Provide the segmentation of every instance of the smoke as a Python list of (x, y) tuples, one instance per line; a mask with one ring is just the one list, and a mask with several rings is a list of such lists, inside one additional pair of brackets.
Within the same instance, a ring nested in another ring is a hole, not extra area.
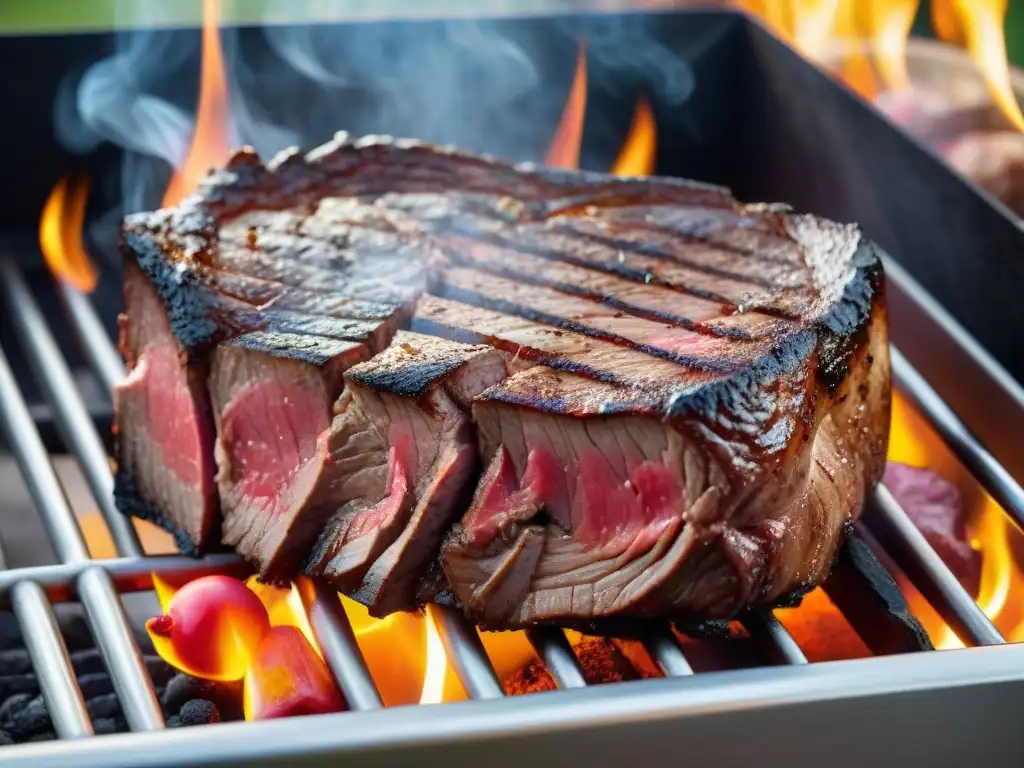
[[(263, 29), (223, 28), (221, 35), (231, 102), (233, 142), (252, 145), (265, 159), (290, 145), (311, 148), (343, 129), (355, 133), (385, 133), (456, 145), (517, 160), (537, 160), (544, 155), (566, 97), (580, 35), (586, 38), (591, 66), (601, 77), (591, 77), (591, 93), (600, 88), (620, 101), (613, 109), (592, 98), (587, 109), (587, 135), (619, 142), (638, 90), (667, 104), (682, 104), (694, 90), (694, 77), (686, 59), (657, 39), (657, 17), (598, 16), (556, 25), (528, 19), (347, 24), (266, 25)], [(109, 222), (125, 213), (157, 207), (172, 168), (183, 162), (194, 129), (200, 38), (196, 30), (149, 29), (118, 33), (114, 53), (66, 82), (54, 107), (58, 136), (66, 148), (86, 153), (106, 141), (124, 150), (119, 179), (120, 201)], [(266, 0), (265, 18), (285, 17), (297, 0)], [(136, 22), (148, 6), (140, 1), (118, 0)]]

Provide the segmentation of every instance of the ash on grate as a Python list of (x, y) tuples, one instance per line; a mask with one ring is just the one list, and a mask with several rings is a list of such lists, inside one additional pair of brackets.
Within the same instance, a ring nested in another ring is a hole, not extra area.
[[(0, 612), (0, 746), (55, 739), (54, 729), (15, 618), (10, 612)], [(197, 679), (175, 670), (155, 654), (147, 636), (138, 632), (136, 638), (142, 650), (144, 661), (158, 695), (168, 727), (181, 727), (243, 719), (241, 683), (221, 683)], [(77, 614), (61, 618), (60, 625), (85, 704), (96, 734), (127, 732), (128, 726), (112, 682), (84, 618)]]

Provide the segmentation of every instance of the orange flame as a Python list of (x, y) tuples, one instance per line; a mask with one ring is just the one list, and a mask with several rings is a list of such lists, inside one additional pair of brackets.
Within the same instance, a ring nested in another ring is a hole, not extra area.
[(985, 78), (991, 94), (996, 104), (1017, 130), (1024, 131), (1024, 119), (1011, 86), (1004, 30), (1004, 24), (1007, 8), (1007, 0), (932, 0), (932, 18), (937, 35), (944, 40), (963, 43)]
[(185, 160), (181, 167), (175, 170), (162, 201), (163, 207), (174, 206), (196, 189), (200, 181), (210, 169), (226, 161), (229, 151), (229, 139), (228, 130), (230, 122), (228, 91), (221, 43), (219, 34), (220, 0), (203, 0), (202, 55), (200, 89), (194, 134)]
[(580, 153), (585, 116), (587, 95), (587, 58), (585, 41), (581, 40), (578, 47), (577, 63), (572, 85), (558, 126), (545, 160), (547, 165), (571, 170), (579, 167)]
[[(920, 4), (919, 0), (737, 0), (735, 4), (758, 16), (778, 35), (807, 57), (821, 64), (837, 64), (837, 72), (850, 87), (867, 97), (875, 95), (878, 80), (889, 91), (907, 90), (911, 85), (907, 68), (906, 51), (912, 25)], [(1011, 88), (1003, 25), (1007, 8), (1007, 0), (935, 0), (931, 4), (933, 25), (940, 39), (963, 44), (983, 74), (995, 103), (1018, 130), (1024, 130), (1024, 118)]]
[(91, 292), (96, 286), (97, 272), (84, 247), (82, 235), (89, 189), (87, 180), (74, 181), (67, 176), (57, 182), (44, 206), (39, 227), (40, 246), (51, 273), (83, 292)]
[(654, 115), (647, 98), (641, 97), (637, 104), (627, 139), (612, 167), (611, 173), (620, 176), (647, 176), (653, 174), (656, 154), (656, 128)]
[(419, 704), (430, 704), (443, 702), (444, 698), (445, 677), (447, 670), (448, 662), (444, 646), (437, 628), (432, 607), (428, 606), (426, 610), (426, 657), (422, 691)]

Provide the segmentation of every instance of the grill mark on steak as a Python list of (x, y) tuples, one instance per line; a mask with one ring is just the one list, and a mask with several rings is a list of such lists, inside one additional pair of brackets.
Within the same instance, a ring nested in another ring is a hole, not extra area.
[(744, 342), (725, 336), (712, 336), (626, 314), (588, 299), (531, 284), (524, 285), (511, 280), (484, 273), (456, 268), (447, 270), (439, 280), (438, 295), (467, 303), (485, 307), (631, 348), (691, 368), (720, 372), (736, 370), (744, 362), (751, 362), (763, 353), (765, 345), (757, 342)]
[(578, 373), (598, 380), (622, 384), (643, 390), (676, 392), (697, 386), (701, 381), (710, 378), (710, 373), (685, 367), (640, 351), (567, 330), (561, 330), (543, 323), (434, 296), (426, 296), (420, 300), (413, 321), (413, 329), (448, 337), (474, 340), (492, 345), (518, 359), (540, 363), (559, 370)]
[[(580, 220), (562, 222), (552, 222), (552, 229), (556, 232), (619, 251), (670, 262), (685, 268), (742, 284), (746, 283), (765, 289), (776, 289), (779, 284), (779, 278), (791, 279), (794, 272), (800, 276), (805, 276), (803, 269), (795, 270), (792, 263), (769, 267), (760, 264), (754, 268), (739, 269), (744, 263), (735, 259), (735, 252), (725, 252), (708, 245), (705, 240), (686, 235), (682, 238), (675, 237), (677, 249), (681, 238), (687, 247), (674, 252), (666, 245), (655, 240), (650, 231), (612, 234), (592, 222)], [(636, 240), (638, 233), (645, 239)]]
[[(540, 286), (601, 302), (615, 309), (656, 322), (668, 323), (701, 333), (747, 339), (753, 337), (749, 329), (720, 327), (706, 321), (720, 318), (725, 305), (686, 295), (661, 286), (628, 280), (597, 270), (541, 258), (497, 247), (489, 243), (459, 236), (442, 235), (447, 257), (452, 263), (513, 279), (521, 283)], [(748, 323), (772, 318), (747, 314)]]
[[(839, 535), (880, 473), (888, 408), (888, 365), (879, 261), (857, 230), (770, 206), (741, 206), (720, 188), (659, 179), (627, 180), (519, 166), (404, 142), (341, 138), (309, 155), (287, 154), (264, 167), (252, 152), (239, 152), (179, 209), (129, 218), (124, 235), (126, 254), (153, 282), (185, 371), (201, 372), (212, 347), (216, 370), (209, 381), (223, 443), (237, 446), (217, 480), (242, 463), (259, 471), (238, 472), (229, 487), (246, 505), (224, 535), (252, 551), (271, 578), (289, 578), (330, 515), (343, 511), (309, 567), (316, 568), (330, 547), (337, 582), (378, 615), (415, 605), (418, 596), (444, 587), (429, 561), (481, 463), (488, 468), (467, 514), (445, 539), (441, 564), (451, 593), (477, 621), (496, 628), (630, 616), (730, 617), (743, 607), (822, 580)], [(414, 326), (451, 338), (485, 342), (508, 358), (465, 399), (449, 388), (470, 366), (404, 363), (362, 378), (360, 366), (343, 388), (342, 371), (388, 338), (368, 326), (404, 324), (415, 303)], [(428, 289), (506, 310), (500, 312), (421, 292)], [(138, 431), (118, 440), (127, 446), (144, 445)], [(676, 345), (705, 344), (685, 360)], [(203, 397), (182, 388), (193, 407)]]

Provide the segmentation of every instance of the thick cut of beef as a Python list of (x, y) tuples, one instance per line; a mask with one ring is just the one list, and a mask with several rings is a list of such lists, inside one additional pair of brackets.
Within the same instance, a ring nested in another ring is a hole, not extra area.
[(469, 413), (473, 398), (505, 377), (505, 356), (488, 346), (474, 346), (409, 332), (399, 332), (389, 349), (367, 362), (351, 368), (345, 375), (347, 385), (332, 431), (330, 453), (336, 479), (331, 498), (341, 507), (324, 531), (311, 559), (308, 572), (328, 579), (336, 588), (364, 602), (376, 616), (414, 607), (419, 584), (437, 553), (443, 535), (468, 503), (479, 463)]
[[(729, 617), (748, 605), (775, 601), (824, 579), (844, 528), (882, 472), (888, 427), (889, 381), (883, 277), (876, 252), (855, 228), (769, 205), (742, 205), (720, 188), (680, 180), (630, 179), (515, 165), (411, 142), (341, 136), (308, 154), (286, 153), (265, 166), (251, 151), (241, 151), (178, 208), (131, 218), (124, 229), (126, 259), (148, 287), (167, 347), (176, 351), (178, 391), (188, 420), (217, 426), (217, 475), (226, 541), (257, 562), (266, 578), (287, 579), (299, 563), (380, 614), (412, 607), (439, 586), (481, 624), (501, 628), (634, 616)], [(164, 460), (143, 426), (119, 418), (121, 454), (159, 480)], [(182, 447), (203, 471), (209, 500), (212, 439)], [(149, 502), (177, 526), (214, 504), (173, 517), (164, 493), (147, 490)], [(136, 397), (144, 410), (155, 395), (144, 389)], [(212, 408), (198, 381), (208, 372)]]

